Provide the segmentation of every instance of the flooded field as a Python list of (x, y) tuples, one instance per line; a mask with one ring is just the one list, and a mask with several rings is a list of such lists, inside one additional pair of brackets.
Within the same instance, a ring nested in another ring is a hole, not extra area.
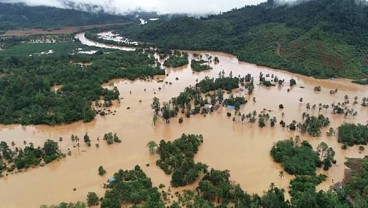
[[(0, 200), (3, 207), (38, 207), (42, 204), (54, 204), (62, 201), (66, 202), (84, 200), (88, 192), (96, 192), (100, 197), (104, 194), (103, 183), (119, 169), (131, 169), (138, 163), (157, 187), (161, 183), (169, 186), (170, 178), (154, 164), (158, 156), (150, 155), (146, 145), (148, 141), (172, 140), (177, 138), (182, 134), (203, 134), (204, 142), (194, 160), (208, 164), (212, 168), (230, 170), (232, 180), (240, 184), (246, 192), (260, 194), (273, 183), (279, 187), (287, 189), (291, 176), (279, 177), (280, 165), (273, 162), (269, 152), (273, 144), (277, 141), (300, 135), (300, 132), (289, 131), (277, 124), (273, 129), (268, 125), (261, 129), (257, 125), (238, 121), (234, 122), (226, 116), (227, 109), (223, 108), (207, 116), (195, 115), (180, 124), (177, 118), (172, 119), (169, 125), (160, 120), (153, 126), (151, 105), (153, 97), (158, 97), (162, 101), (167, 101), (181, 92), (186, 87), (207, 76), (216, 78), (223, 69), (227, 75), (232, 71), (233, 76), (251, 74), (258, 84), (259, 73), (276, 75), (280, 79), (285, 79), (286, 83), (283, 88), (256, 85), (253, 96), (245, 95), (249, 103), (241, 107), (240, 112), (248, 113), (255, 110), (259, 112), (265, 109), (272, 110), (270, 117), (276, 116), (278, 121), (283, 119), (288, 125), (292, 120), (301, 121), (306, 104), (329, 104), (343, 102), (345, 94), (352, 100), (356, 95), (360, 99), (367, 96), (368, 87), (353, 84), (348, 80), (321, 80), (240, 62), (232, 55), (209, 52), (195, 52), (218, 57), (220, 61), (218, 65), (210, 64), (214, 68), (208, 72), (193, 73), (189, 66), (173, 69), (167, 69), (168, 76), (144, 81), (111, 80), (112, 84), (118, 87), (122, 100), (110, 109), (117, 112), (104, 117), (99, 116), (91, 123), (78, 122), (73, 124), (52, 127), (48, 126), (24, 126), (16, 125), (0, 126), (0, 140), (15, 142), (17, 146), (23, 146), (23, 141), (32, 142), (36, 145), (40, 145), (47, 139), (58, 141), (60, 136), (64, 138), (59, 144), (64, 153), (71, 149), (72, 155), (46, 166), (7, 176), (0, 178)], [(329, 175), (327, 180), (318, 187), (327, 190), (334, 180), (335, 183), (343, 178), (345, 157), (363, 157), (366, 153), (359, 153), (358, 146), (343, 151), (335, 136), (326, 137), (327, 128), (325, 128), (321, 137), (312, 137), (301, 135), (302, 139), (307, 140), (315, 147), (323, 140), (336, 151), (337, 164), (324, 174)], [(368, 109), (359, 104), (353, 107), (359, 114), (354, 118), (331, 114), (331, 109), (321, 111), (331, 119), (331, 127), (335, 128), (344, 122), (367, 123)], [(93, 146), (89, 147), (83, 144), (78, 148), (74, 148), (70, 137), (72, 133), (81, 137), (87, 132), (91, 138)], [(97, 137), (101, 138), (105, 132), (117, 132), (123, 143), (107, 146), (102, 139), (98, 142)], [(98, 175), (97, 169), (101, 164), (108, 172), (103, 178)], [(298, 84), (288, 92), (290, 78), (295, 78)], [(322, 92), (314, 92), (314, 86), (322, 86)], [(331, 95), (329, 91), (338, 88), (338, 93)], [(318, 110), (308, 112), (313, 115), (318, 115)], [(279, 104), (284, 104), (284, 110), (279, 110)], [(95, 143), (100, 143), (100, 148), (95, 147)], [(190, 59), (194, 52), (189, 52)], [(110, 82), (106, 87), (112, 87)], [(256, 102), (251, 101), (256, 96)], [(303, 102), (298, 101), (302, 96)], [(156, 81), (163, 78), (163, 82)]]

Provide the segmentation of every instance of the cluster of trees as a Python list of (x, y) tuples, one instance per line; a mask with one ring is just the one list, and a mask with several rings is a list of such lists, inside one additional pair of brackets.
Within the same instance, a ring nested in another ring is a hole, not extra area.
[(170, 57), (166, 60), (165, 61), (163, 65), (166, 67), (176, 68), (177, 67), (183, 66), (189, 64), (188, 55), (188, 54), (184, 52), (174, 51), (173, 55), (169, 56)]
[(159, 145), (157, 151), (161, 158), (155, 163), (167, 174), (172, 174), (171, 185), (174, 187), (184, 186), (188, 184), (192, 184), (200, 175), (200, 173), (205, 172), (207, 168), (207, 166), (201, 163), (194, 163), (194, 157), (198, 150), (199, 146), (203, 143), (203, 139), (202, 135), (187, 135), (183, 134), (181, 137), (172, 142), (168, 141), (161, 140)]
[(1, 176), (3, 171), (11, 172), (16, 169), (18, 170), (27, 169), (31, 167), (35, 167), (41, 165), (42, 162), (47, 164), (63, 156), (60, 150), (57, 142), (50, 140), (44, 141), (43, 147), (34, 147), (33, 143), (26, 145), (23, 149), (19, 147), (15, 147), (15, 143), (12, 143), (11, 148), (7, 143), (3, 141), (0, 142), (0, 174)]
[(338, 143), (342, 143), (346, 146), (361, 145), (366, 145), (368, 142), (368, 127), (367, 125), (357, 124), (353, 124), (345, 123), (338, 127)]
[[(159, 115), (168, 123), (172, 117), (176, 117), (178, 115), (179, 111), (189, 118), (192, 115), (199, 114), (197, 113), (206, 114), (212, 112), (216, 105), (234, 105), (236, 109), (240, 109), (240, 105), (246, 104), (247, 100), (243, 97), (235, 97), (231, 96), (227, 99), (224, 99), (224, 94), (223, 89), (230, 91), (237, 88), (241, 85), (245, 86), (250, 92), (254, 87), (253, 83), (247, 76), (242, 78), (234, 77), (230, 76), (226, 77), (221, 73), (217, 79), (206, 77), (200, 81), (193, 87), (188, 87), (176, 97), (172, 98), (169, 102), (160, 103), (159, 99), (155, 97), (152, 102), (151, 107), (154, 111), (153, 123), (155, 124)], [(205, 97), (201, 96), (205, 93)]]
[(247, 100), (243, 97), (235, 97), (232, 95), (230, 95), (230, 97), (224, 100), (224, 104), (227, 106), (234, 106), (235, 108), (235, 110), (239, 110), (241, 105), (243, 105), (247, 103)]
[(306, 114), (304, 122), (300, 125), (300, 129), (302, 133), (307, 133), (312, 136), (315, 137), (320, 136), (321, 134), (321, 128), (326, 127), (330, 124), (330, 122), (329, 118), (322, 115), (318, 115), (318, 117), (314, 116), (309, 116), (309, 114)]
[(279, 141), (273, 146), (270, 153), (276, 163), (281, 163), (286, 172), (290, 174), (301, 175), (314, 175), (317, 167), (321, 167), (322, 163), (324, 165), (324, 169), (327, 170), (331, 167), (331, 163), (335, 163), (334, 157), (335, 153), (334, 153), (333, 149), (328, 147), (327, 144), (320, 144), (317, 152), (313, 150), (313, 147), (306, 141), (302, 141), (300, 144), (300, 140), (298, 137), (295, 140), (291, 139)]
[(165, 207), (164, 203), (161, 198), (161, 195), (157, 188), (152, 186), (152, 182), (150, 178), (144, 173), (138, 165), (132, 170), (120, 170), (116, 173), (114, 175), (115, 180), (108, 184), (108, 189), (105, 193), (104, 197), (101, 202), (101, 208), (120, 208), (124, 204), (131, 204), (138, 205), (144, 208), (153, 208), (151, 207), (163, 208)]
[(191, 67), (193, 71), (198, 72), (204, 71), (212, 69), (207, 63), (209, 62), (202, 60), (198, 60), (192, 59), (191, 62)]
[[(7, 57), (0, 57), (0, 72), (2, 75), (0, 78), (0, 101), (2, 104), (0, 107), (0, 123), (6, 124), (17, 123), (26, 125), (31, 124), (47, 124), (51, 125), (65, 123), (69, 123), (81, 120), (88, 122), (94, 119), (96, 114), (95, 110), (91, 107), (92, 101), (100, 100), (101, 97), (107, 102), (118, 99), (120, 94), (117, 88), (109, 89), (102, 88), (101, 84), (115, 78), (122, 78), (133, 79), (142, 78), (165, 74), (165, 71), (157, 67), (152, 67), (156, 62), (152, 52), (117, 52), (107, 54), (97, 55), (53, 55), (34, 57), (19, 57), (15, 56)], [(51, 88), (54, 84), (63, 86), (56, 92), (51, 92)], [(91, 63), (87, 65), (83, 65), (83, 63)]]
[(118, 137), (116, 133), (112, 134), (114, 133), (110, 132), (109, 133), (105, 133), (103, 137), (103, 141), (104, 140), (106, 141), (108, 145), (115, 143), (120, 143), (122, 142), (119, 137)]

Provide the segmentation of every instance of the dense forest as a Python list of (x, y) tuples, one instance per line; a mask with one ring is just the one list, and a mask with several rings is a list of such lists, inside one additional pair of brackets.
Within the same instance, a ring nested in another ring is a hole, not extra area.
[(240, 60), (320, 78), (347, 77), (360, 80), (364, 80), (368, 75), (368, 70), (366, 53), (368, 46), (368, 7), (363, 1), (349, 0), (318, 0), (304, 1), (292, 6), (287, 4), (281, 5), (277, 4), (272, 0), (255, 6), (248, 6), (221, 14), (198, 19), (186, 17), (174, 19), (170, 21), (156, 21), (143, 26), (124, 26), (119, 32), (125, 36), (140, 41), (150, 42), (161, 47), (194, 50), (212, 50), (232, 53), (238, 56)]
[(133, 18), (121, 16), (111, 15), (104, 13), (96, 13), (84, 12), (72, 9), (62, 9), (50, 7), (41, 6), (35, 7), (30, 7), (20, 3), (15, 4), (5, 3), (0, 2), (0, 23), (0, 31), (4, 31), (13, 29), (28, 28), (42, 28), (47, 29), (63, 27), (68, 26), (80, 26), (85, 25), (104, 24), (121, 23), (130, 22)]
[[(65, 123), (69, 123), (80, 120), (87, 122), (91, 121), (97, 113), (104, 115), (104, 112), (97, 111), (92, 107), (92, 101), (97, 101), (94, 106), (103, 105), (105, 108), (111, 106), (111, 100), (119, 100), (119, 91), (115, 88), (110, 89), (102, 88), (101, 84), (115, 78), (123, 78), (132, 79), (143, 78), (165, 74), (165, 71), (154, 66), (157, 64), (152, 54), (140, 52), (116, 52), (107, 54), (100, 51), (94, 55), (71, 55), (23, 56), (0, 56), (0, 72), (2, 75), (0, 78), (0, 101), (2, 104), (0, 107), (0, 123), (5, 124), (15, 123), (27, 125), (30, 124), (47, 124), (51, 125)], [(60, 86), (59, 91), (51, 90), (55, 86)]]

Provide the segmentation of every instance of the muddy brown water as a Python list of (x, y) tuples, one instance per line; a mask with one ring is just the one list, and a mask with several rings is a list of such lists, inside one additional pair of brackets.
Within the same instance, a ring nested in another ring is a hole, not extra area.
[[(175, 117), (168, 126), (160, 119), (155, 127), (152, 122), (152, 112), (150, 105), (155, 95), (162, 101), (167, 101), (189, 85), (193, 85), (206, 76), (215, 77), (224, 69), (227, 75), (231, 70), (234, 76), (250, 73), (258, 80), (259, 73), (274, 74), (287, 81), (291, 78), (296, 78), (298, 85), (287, 93), (288, 85), (282, 88), (274, 87), (268, 88), (256, 85), (254, 92), (257, 102), (253, 104), (252, 97), (245, 96), (249, 102), (241, 108), (241, 112), (247, 113), (257, 109), (258, 113), (264, 108), (273, 110), (270, 116), (276, 116), (278, 121), (282, 119), (280, 114), (285, 113), (284, 119), (288, 124), (293, 120), (300, 121), (307, 102), (314, 104), (327, 104), (342, 102), (346, 93), (352, 102), (354, 96), (361, 98), (368, 95), (367, 91), (368, 87), (353, 84), (348, 80), (321, 80), (240, 62), (234, 56), (221, 53), (199, 52), (219, 57), (220, 63), (214, 66), (212, 71), (197, 73), (192, 73), (190, 66), (167, 70), (169, 76), (160, 78), (165, 80), (159, 83), (155, 80), (143, 81), (112, 80), (112, 83), (119, 88), (122, 99), (120, 104), (115, 104), (110, 110), (116, 110), (116, 114), (103, 117), (98, 116), (92, 123), (76, 123), (51, 127), (40, 125), (36, 126), (0, 125), (0, 139), (9, 142), (14, 141), (17, 146), (23, 146), (23, 141), (32, 142), (36, 145), (40, 145), (47, 139), (58, 141), (59, 137), (63, 137), (63, 141), (59, 144), (65, 153), (69, 147), (72, 151), (72, 155), (46, 166), (7, 176), (0, 178), (0, 199), (2, 207), (38, 207), (42, 204), (55, 204), (63, 201), (67, 202), (84, 201), (88, 192), (96, 192), (100, 197), (104, 194), (103, 183), (119, 169), (132, 169), (136, 164), (140, 165), (156, 186), (162, 183), (169, 187), (170, 177), (154, 165), (157, 157), (149, 154), (146, 144), (152, 139), (158, 143), (161, 139), (170, 140), (178, 138), (182, 134), (203, 134), (204, 142), (195, 158), (196, 161), (204, 162), (213, 168), (230, 170), (232, 180), (240, 184), (246, 192), (262, 194), (273, 183), (279, 187), (287, 189), (289, 182), (293, 177), (285, 173), (283, 178), (278, 177), (282, 166), (273, 162), (269, 154), (271, 147), (276, 141), (299, 135), (299, 132), (290, 132), (277, 125), (273, 128), (268, 126), (262, 129), (256, 124), (234, 122), (226, 116), (225, 108), (204, 117), (200, 115), (187, 119), (180, 125)], [(359, 153), (357, 146), (342, 151), (335, 136), (326, 137), (324, 132), (321, 137), (315, 138), (304, 135), (300, 137), (316, 146), (323, 140), (336, 151), (337, 163), (328, 172), (318, 171), (329, 176), (327, 181), (320, 185), (319, 189), (328, 189), (331, 184), (343, 179), (345, 157), (363, 157), (367, 152)], [(356, 104), (355, 108), (359, 115), (353, 119), (327, 113), (332, 122), (331, 126), (335, 128), (344, 122), (366, 123), (368, 116), (368, 109)], [(71, 134), (78, 135), (81, 139), (87, 131), (92, 140), (92, 147), (87, 147), (81, 142), (80, 148), (74, 148), (70, 139)], [(103, 134), (110, 131), (118, 133), (123, 143), (107, 146), (102, 139), (98, 142), (96, 138), (102, 138)], [(97, 169), (101, 164), (106, 168), (107, 174), (102, 177), (98, 176)], [(312, 90), (317, 84), (323, 88), (318, 94)], [(340, 89), (336, 95), (330, 95), (329, 91), (336, 88)], [(278, 108), (279, 103), (286, 107), (282, 112)], [(298, 103), (301, 96), (304, 100), (302, 104)], [(99, 148), (94, 147), (96, 143), (100, 144)], [(166, 80), (173, 85), (165, 84)], [(106, 84), (105, 87), (111, 87), (111, 84)], [(308, 112), (313, 114), (313, 109)], [(319, 114), (317, 109), (314, 114)]]

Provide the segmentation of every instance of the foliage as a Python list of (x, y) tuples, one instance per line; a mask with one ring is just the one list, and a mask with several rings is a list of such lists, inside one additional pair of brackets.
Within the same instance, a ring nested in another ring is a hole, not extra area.
[(103, 141), (104, 140), (106, 141), (108, 145), (110, 145), (114, 143), (121, 143), (121, 141), (119, 137), (118, 137), (116, 133), (112, 134), (114, 133), (110, 132), (109, 133), (105, 133), (103, 137)]
[(310, 135), (315, 137), (320, 136), (321, 132), (321, 128), (328, 126), (330, 123), (329, 118), (324, 116), (320, 114), (318, 117), (314, 116), (311, 116), (307, 115), (306, 118), (300, 127), (302, 133), (307, 133)]
[[(103, 97), (104, 101), (109, 101), (119, 99), (119, 92), (116, 87), (110, 90), (102, 88), (100, 85), (114, 78), (126, 78), (131, 79), (142, 78), (166, 73), (157, 67), (151, 67), (150, 65), (156, 63), (152, 55), (147, 59), (148, 54), (144, 54), (140, 52), (115, 52), (113, 53), (100, 55), (48, 56), (18, 58), (18, 57), (0, 57), (0, 71), (3, 75), (0, 79), (0, 101), (2, 104), (0, 107), (0, 123), (7, 124), (16, 123), (25, 124), (47, 124), (51, 125), (65, 123), (69, 123), (80, 120), (87, 122), (92, 121), (97, 111), (91, 107), (92, 101), (96, 101)], [(51, 88), (54, 84), (61, 85), (61, 89), (56, 92), (51, 92)], [(80, 63), (91, 63), (91, 65), (85, 65), (81, 66)]]
[(174, 18), (168, 21), (158, 21), (142, 26), (131, 25), (123, 28), (118, 32), (137, 40), (152, 43), (165, 48), (195, 50), (212, 50), (232, 53), (238, 56), (240, 60), (311, 76), (322, 78), (328, 78), (337, 76), (361, 79), (367, 77), (368, 73), (365, 52), (368, 46), (367, 36), (368, 30), (368, 19), (367, 15), (368, 7), (365, 2), (350, 0), (319, 0), (303, 1), (291, 6), (287, 4), (278, 4), (277, 1), (272, 0), (255, 6), (247, 6), (217, 15), (213, 15), (205, 18), (196, 18), (184, 17)]
[(106, 174), (106, 171), (103, 166), (99, 166), (98, 171), (98, 175), (102, 176)]
[(342, 143), (347, 144), (350, 146), (357, 145), (366, 145), (368, 141), (368, 126), (360, 124), (351, 124), (345, 123), (338, 127), (338, 142)]
[(87, 195), (87, 205), (89, 206), (93, 206), (98, 205), (100, 200), (96, 193), (94, 192), (89, 192)]
[(188, 58), (188, 54), (187, 53), (183, 53), (176, 51), (176, 52), (166, 60), (165, 61), (163, 65), (166, 67), (170, 67), (174, 68), (182, 66), (189, 64)]
[(54, 7), (46, 7), (44, 6), (30, 7), (23, 4), (0, 3), (0, 12), (2, 15), (0, 19), (2, 23), (0, 27), (0, 31), (3, 30), (27, 28), (43, 28), (47, 29), (54, 28), (69, 26), (77, 26), (97, 24), (112, 23), (120, 23), (129, 21), (129, 18), (101, 13), (100, 12), (94, 13), (96, 12), (84, 12), (72, 9), (62, 9)]
[(224, 100), (224, 104), (228, 106), (228, 105), (235, 106), (235, 110), (239, 110), (241, 105), (246, 104), (247, 102), (247, 100), (243, 97), (233, 97), (232, 94), (229, 98)]
[(206, 165), (199, 163), (194, 163), (194, 157), (197, 152), (200, 145), (203, 141), (203, 137), (200, 135), (187, 135), (183, 134), (182, 136), (173, 142), (161, 140), (158, 149), (158, 154), (160, 155), (160, 159), (155, 163), (167, 174), (172, 174), (172, 178), (171, 183), (173, 187), (184, 186), (188, 184), (192, 184), (199, 176), (201, 172), (206, 170)]
[(368, 203), (367, 197), (368, 175), (368, 159), (366, 158), (361, 161), (361, 162), (360, 166), (358, 168), (352, 176), (346, 183), (344, 190), (348, 193), (346, 194), (354, 199), (355, 199), (355, 203), (358, 204), (363, 205), (360, 207), (365, 207)]
[(230, 175), (228, 170), (223, 171), (211, 169), (203, 178), (200, 182), (197, 188), (199, 195), (203, 197), (203, 199), (210, 201), (208, 202), (213, 202), (225, 205), (229, 204), (233, 204), (237, 207), (249, 207), (251, 203), (251, 197), (246, 193), (242, 190), (238, 184), (232, 184), (230, 181)]
[(312, 147), (307, 141), (303, 141), (300, 145), (295, 142), (291, 139), (287, 140), (279, 141), (271, 148), (271, 155), (276, 163), (281, 163), (287, 173), (291, 174), (300, 175), (314, 175), (315, 173), (316, 167), (319, 167), (321, 162), (319, 158), (318, 153), (314, 152)]
[(203, 60), (198, 60), (192, 59), (191, 62), (191, 67), (193, 71), (198, 72), (209, 70), (211, 69), (211, 67), (205, 63), (207, 63), (207, 62)]
[(114, 174), (115, 181), (111, 182), (108, 186), (108, 190), (105, 192), (105, 196), (101, 202), (101, 208), (120, 208), (124, 204), (139, 204), (141, 207), (146, 208), (154, 207), (159, 208), (165, 208), (164, 204), (160, 196), (160, 194), (157, 188), (152, 186), (152, 182), (141, 169), (138, 165), (132, 170), (120, 170)]

